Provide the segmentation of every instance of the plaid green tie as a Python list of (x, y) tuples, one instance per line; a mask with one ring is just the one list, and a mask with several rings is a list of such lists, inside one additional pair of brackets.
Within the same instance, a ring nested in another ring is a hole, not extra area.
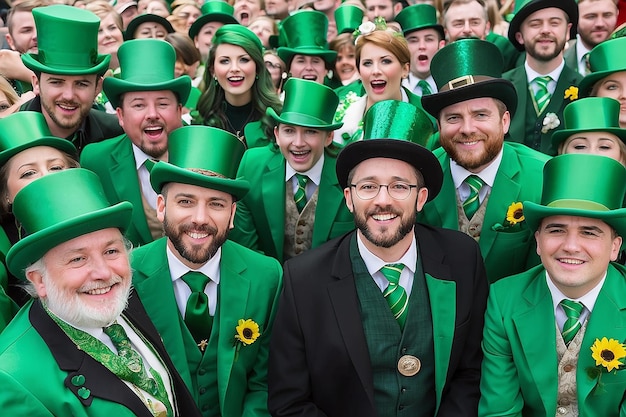
[(408, 298), (405, 289), (399, 285), (400, 276), (404, 266), (403, 264), (390, 264), (383, 266), (380, 270), (389, 282), (388, 287), (384, 290), (383, 295), (387, 301), (392, 313), (399, 324), (401, 329), (403, 329), (405, 324), (408, 311)]
[(551, 93), (549, 93), (548, 86), (549, 82), (553, 79), (549, 76), (544, 76), (542, 77), (536, 77), (533, 81), (538, 87), (537, 91), (534, 95), (534, 101), (536, 106), (536, 110), (538, 115), (542, 113), (549, 103), (551, 98)]
[(299, 212), (302, 212), (307, 203), (306, 190), (306, 185), (309, 179), (307, 176), (300, 174), (295, 174), (298, 181), (298, 188), (294, 195), (294, 200), (297, 208)]
[(562, 336), (565, 343), (567, 345), (572, 341), (575, 336), (582, 326), (579, 319), (584, 307), (581, 303), (572, 301), (571, 300), (563, 299), (560, 303), (566, 315), (567, 319), (564, 324), (562, 332)]
[(183, 281), (189, 286), (192, 292), (187, 302), (184, 320), (187, 327), (202, 350), (202, 346), (206, 346), (203, 342), (209, 339), (212, 327), (213, 319), (209, 312), (208, 298), (204, 291), (206, 286), (210, 280), (207, 276), (199, 272), (191, 271), (182, 276)]
[(465, 213), (468, 220), (471, 220), (474, 215), (480, 206), (479, 196), (479, 192), (482, 187), (484, 183), (481, 178), (475, 175), (471, 175), (466, 178), (464, 182), (469, 186), (470, 192), (469, 196), (463, 203), (463, 209)]
[(422, 96), (424, 96), (432, 94), (432, 90), (431, 90), (429, 85), (427, 81), (423, 80), (420, 80), (417, 84), (422, 90)]

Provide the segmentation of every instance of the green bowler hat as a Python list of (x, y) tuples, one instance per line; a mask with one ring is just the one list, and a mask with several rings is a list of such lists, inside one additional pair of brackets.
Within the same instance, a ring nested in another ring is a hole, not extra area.
[(169, 21), (163, 17), (158, 15), (152, 14), (141, 14), (132, 19), (124, 32), (124, 41), (132, 40), (135, 39), (135, 33), (137, 29), (142, 23), (149, 22), (157, 23), (163, 26), (168, 33), (174, 33), (175, 31), (173, 27)]
[(218, 0), (210, 0), (202, 5), (201, 10), (202, 15), (192, 24), (188, 32), (189, 37), (193, 40), (198, 34), (204, 25), (211, 22), (220, 22), (224, 24), (237, 24), (239, 23), (234, 16), (234, 7), (224, 1)]
[(74, 145), (66, 139), (53, 136), (50, 132), (46, 121), (42, 113), (30, 111), (21, 111), (0, 119), (0, 166), (5, 164), (12, 157), (24, 150), (39, 146), (48, 146), (64, 152), (77, 159), (77, 151)]
[(562, 215), (585, 217), (599, 219), (613, 227), (620, 236), (626, 236), (626, 209), (622, 208), (623, 197), (626, 192), (626, 170), (622, 164), (608, 157), (589, 154), (567, 154), (554, 157), (545, 164), (541, 204), (528, 201), (523, 202), (524, 215), (531, 230), (537, 230), (542, 219), (549, 216)]
[(334, 15), (338, 34), (347, 33), (352, 33), (362, 23), (364, 14), (363, 10), (356, 6), (351, 4), (343, 4), (335, 9)]
[(222, 129), (206, 126), (195, 125), (181, 127), (170, 133), (168, 141), (168, 156), (169, 162), (158, 162), (153, 168), (150, 176), (151, 186), (159, 194), (165, 184), (171, 182), (193, 185), (225, 192), (233, 195), (238, 199), (242, 198), (249, 190), (249, 182), (235, 177), (246, 146), (234, 135)]
[(98, 33), (100, 20), (94, 13), (75, 7), (64, 5), (54, 5), (43, 7), (34, 8), (32, 12), (37, 31), (40, 35), (38, 39), (38, 53), (27, 53), (22, 55), (22, 61), (26, 67), (36, 72), (61, 75), (73, 75), (104, 74), (108, 68), (110, 60), (110, 55), (98, 55)]
[(433, 133), (433, 126), (426, 112), (409, 103), (395, 100), (385, 100), (374, 103), (365, 114), (363, 120), (363, 140), (369, 139), (384, 138), (406, 140), (424, 146)]
[(620, 104), (617, 100), (606, 97), (589, 97), (572, 102), (566, 106), (563, 113), (564, 123), (564, 129), (557, 131), (552, 134), (552, 144), (554, 149), (558, 149), (559, 145), (572, 135), (581, 132), (607, 132), (613, 134), (618, 137), (621, 141), (626, 143), (626, 129), (621, 129), (619, 123), (619, 118)]
[(526, 18), (538, 10), (549, 8), (557, 8), (563, 10), (569, 18), (569, 22), (573, 25), (570, 33), (576, 33), (578, 21), (578, 8), (577, 1), (573, 0), (517, 0), (515, 3), (514, 16), (510, 22), (508, 33), (509, 40), (520, 52), (525, 50), (524, 45), (518, 42), (515, 37), (516, 33), (520, 31), (520, 27)]
[(618, 38), (605, 41), (593, 48), (589, 55), (589, 62), (591, 73), (585, 76), (579, 85), (579, 93), (581, 97), (586, 97), (590, 95), (592, 89), (596, 82), (616, 72), (626, 71), (626, 38)]
[(427, 4), (416, 4), (405, 8), (395, 17), (395, 21), (401, 25), (403, 32), (405, 36), (411, 32), (431, 28), (435, 29), (440, 34), (441, 39), (445, 39), (444, 29), (442, 25), (438, 24), (437, 17), (437, 13), (435, 7)]
[(112, 206), (107, 199), (98, 176), (89, 170), (79, 168), (75, 168), (44, 176), (30, 183), (17, 193), (13, 206), (13, 213), (28, 233), (28, 235), (16, 243), (7, 254), (6, 260), (8, 268), (14, 276), (24, 278), (24, 269), (42, 257), (50, 250), (62, 243), (89, 233), (108, 228), (118, 228), (123, 232), (129, 226), (133, 205), (125, 201)]
[(461, 39), (440, 49), (433, 58), (431, 64), (431, 72), (440, 92), (422, 97), (422, 104), (425, 110), (437, 119), (442, 108), (456, 103), (476, 98), (491, 97), (502, 101), (513, 117), (517, 106), (517, 95), (514, 85), (509, 81), (501, 78), (503, 65), (502, 55), (497, 47), (491, 42), (475, 39)]
[(343, 126), (343, 122), (337, 123), (333, 123), (334, 114), (338, 104), (339, 99), (335, 92), (329, 87), (313, 81), (295, 78), (289, 78), (284, 86), (285, 97), (282, 110), (279, 116), (272, 107), (268, 107), (266, 113), (278, 123), (307, 127), (328, 131), (335, 130)]
[(119, 106), (120, 96), (126, 92), (172, 90), (177, 96), (180, 103), (186, 103), (191, 87), (191, 78), (186, 75), (176, 78), (174, 72), (176, 57), (175, 51), (172, 45), (160, 39), (135, 39), (137, 40), (125, 41), (118, 50), (118, 56), (121, 71), (120, 78), (108, 77), (104, 78), (103, 87), (106, 95), (114, 108)]
[(282, 21), (281, 29), (285, 33), (287, 44), (278, 48), (277, 53), (282, 60), (289, 65), (293, 56), (297, 54), (322, 57), (328, 63), (333, 63), (337, 56), (337, 52), (329, 49), (327, 40), (328, 20), (324, 14), (318, 11), (304, 10), (293, 14)]

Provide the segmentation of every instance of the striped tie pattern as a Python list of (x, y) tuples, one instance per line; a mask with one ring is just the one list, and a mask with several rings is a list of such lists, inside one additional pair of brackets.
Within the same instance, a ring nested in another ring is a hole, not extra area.
[(565, 313), (567, 318), (564, 324), (562, 332), (562, 336), (565, 344), (568, 345), (573, 339), (582, 326), (579, 320), (584, 307), (581, 303), (572, 301), (571, 300), (563, 299), (560, 303)]
[(471, 175), (466, 178), (464, 182), (469, 186), (470, 192), (469, 196), (467, 198), (463, 203), (463, 209), (466, 215), (467, 219), (471, 220), (474, 215), (480, 206), (479, 196), (479, 192), (482, 187), (484, 183), (480, 177), (475, 175)]
[(432, 94), (432, 90), (431, 90), (429, 85), (427, 81), (423, 80), (420, 80), (417, 85), (418, 86), (421, 88), (422, 92), (422, 96), (424, 96)]
[(307, 176), (300, 174), (295, 174), (298, 182), (298, 188), (294, 195), (294, 199), (298, 212), (302, 212), (307, 203), (306, 192), (306, 185), (309, 179)]
[(389, 282), (388, 287), (384, 290), (383, 295), (390, 307), (392, 313), (399, 324), (401, 329), (404, 329), (405, 324), (408, 311), (408, 298), (405, 289), (399, 285), (400, 276), (404, 266), (403, 264), (390, 264), (382, 267), (381, 271)]
[(536, 84), (539, 87), (534, 95), (534, 98), (536, 109), (538, 115), (542, 113), (549, 103), (551, 98), (551, 95), (548, 89), (548, 84), (553, 79), (549, 76), (545, 76), (541, 77), (537, 77), (533, 80)]

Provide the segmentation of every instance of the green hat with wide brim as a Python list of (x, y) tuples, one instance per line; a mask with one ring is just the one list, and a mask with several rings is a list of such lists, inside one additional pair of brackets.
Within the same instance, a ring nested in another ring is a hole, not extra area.
[(34, 72), (61, 75), (73, 75), (104, 74), (109, 66), (111, 56), (98, 54), (98, 34), (100, 19), (93, 13), (80, 8), (64, 5), (53, 5), (51, 6), (33, 8), (32, 12), (37, 31), (40, 35), (38, 39), (38, 53), (24, 53), (21, 58), (25, 66)]
[(514, 85), (509, 81), (501, 78), (503, 65), (502, 55), (495, 45), (487, 41), (475, 39), (461, 39), (440, 49), (434, 56), (431, 63), (431, 73), (440, 92), (422, 97), (422, 104), (425, 110), (437, 119), (442, 108), (456, 103), (477, 98), (489, 97), (497, 99), (503, 102), (513, 117), (517, 106), (517, 95)]
[(234, 16), (234, 8), (229, 4), (220, 0), (210, 0), (202, 5), (201, 10), (202, 15), (192, 24), (188, 32), (189, 37), (193, 40), (198, 34), (204, 25), (211, 22), (220, 22), (224, 24), (237, 24), (239, 23)]
[(562, 215), (593, 218), (601, 220), (613, 227), (619, 236), (626, 237), (626, 209), (622, 208), (623, 199), (626, 192), (626, 168), (620, 163), (608, 157), (589, 154), (565, 154), (553, 158), (544, 165), (543, 187), (541, 204), (528, 201), (523, 202), (523, 210), (525, 219), (531, 230), (537, 230), (543, 218), (551, 216)]
[(583, 78), (579, 85), (579, 96), (584, 97), (588, 97), (595, 84), (602, 79), (616, 72), (626, 71), (626, 38), (618, 38), (605, 41), (593, 48), (589, 55), (589, 64), (591, 72)]
[(362, 9), (352, 4), (343, 4), (335, 9), (334, 15), (338, 34), (354, 32), (363, 21), (364, 13)]
[(172, 45), (160, 39), (138, 39), (124, 42), (118, 50), (118, 57), (120, 64), (120, 78), (112, 77), (105, 77), (103, 84), (103, 89), (113, 108), (119, 107), (121, 95), (126, 92), (171, 90), (176, 94), (180, 103), (186, 103), (191, 87), (191, 78), (186, 75), (176, 78), (174, 74), (175, 68), (176, 54)]
[(312, 128), (321, 130), (330, 131), (335, 130), (343, 126), (343, 122), (333, 123), (335, 111), (338, 105), (339, 99), (336, 93), (330, 88), (322, 84), (313, 81), (296, 78), (290, 78), (284, 85), (285, 96), (281, 113), (278, 115), (274, 109), (268, 106), (266, 113), (278, 123)]
[(569, 21), (572, 25), (571, 33), (576, 33), (578, 21), (578, 6), (576, 1), (572, 0), (516, 0), (515, 5), (514, 16), (510, 22), (508, 33), (509, 40), (515, 47), (518, 51), (525, 51), (524, 45), (518, 42), (515, 37), (525, 19), (538, 10), (549, 8), (557, 8), (563, 10), (569, 18)]
[(444, 29), (442, 25), (438, 24), (436, 8), (428, 4), (416, 4), (405, 8), (395, 17), (395, 21), (401, 25), (403, 32), (405, 36), (410, 33), (415, 31), (432, 28), (436, 30), (440, 35), (441, 39), (445, 39)]
[(168, 141), (168, 162), (159, 162), (153, 166), (150, 177), (151, 185), (156, 192), (160, 193), (164, 185), (170, 182), (188, 184), (229, 193), (238, 199), (242, 198), (249, 191), (249, 181), (242, 179), (237, 179), (237, 171), (246, 146), (234, 135), (224, 130), (214, 127), (194, 125), (181, 127), (170, 133)]
[(606, 97), (589, 97), (572, 102), (566, 106), (563, 113), (564, 129), (557, 131), (552, 134), (552, 145), (554, 149), (558, 149), (559, 145), (572, 135), (577, 133), (588, 132), (608, 132), (618, 137), (621, 141), (626, 143), (626, 129), (621, 129), (619, 123), (619, 116), (620, 104), (617, 100)]
[[(246, 27), (240, 24), (228, 24), (219, 28), (215, 33), (212, 39), (212, 45), (229, 44), (239, 46), (246, 50), (250, 43), (254, 44), (258, 49), (259, 54), (263, 55), (263, 46), (261, 41), (256, 34)], [(251, 51), (245, 51), (248, 53)]]
[(0, 119), (0, 166), (5, 164), (11, 158), (24, 150), (40, 146), (46, 146), (54, 148), (66, 153), (78, 160), (76, 147), (69, 140), (53, 136), (42, 113), (30, 111), (21, 111)]
[(278, 55), (283, 61), (289, 65), (294, 55), (318, 56), (328, 63), (332, 63), (336, 60), (337, 52), (329, 49), (327, 40), (328, 20), (324, 14), (318, 11), (305, 10), (293, 14), (282, 21), (281, 30), (285, 33), (286, 46), (280, 46), (277, 50)]
[(117, 227), (123, 233), (130, 223), (133, 207), (131, 203), (125, 201), (114, 205), (109, 204), (98, 176), (89, 170), (79, 168), (75, 168), (44, 176), (30, 183), (17, 193), (13, 205), (13, 213), (28, 235), (19, 241), (8, 251), (6, 259), (7, 267), (14, 276), (25, 279), (24, 269), (44, 256), (48, 251), (61, 244), (83, 235), (100, 230)]
[(152, 22), (160, 24), (164, 27), (168, 34), (175, 32), (174, 28), (168, 20), (161, 16), (153, 14), (141, 14), (132, 19), (128, 25), (125, 31), (123, 36), (125, 41), (127, 41), (135, 39), (135, 33), (138, 27), (143, 23), (148, 22)]
[(384, 138), (406, 140), (424, 146), (433, 133), (433, 125), (427, 113), (414, 105), (409, 103), (395, 100), (383, 100), (374, 104), (368, 109), (363, 118), (363, 140), (369, 139)]

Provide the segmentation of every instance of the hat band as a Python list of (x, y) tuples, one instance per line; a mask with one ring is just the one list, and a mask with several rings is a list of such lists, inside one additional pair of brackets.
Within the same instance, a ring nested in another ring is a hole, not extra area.
[(546, 205), (546, 207), (553, 208), (571, 209), (575, 209), (593, 211), (612, 211), (604, 205), (594, 202), (586, 200), (563, 199), (553, 201)]
[(494, 79), (493, 77), (478, 75), (464, 75), (456, 78), (443, 85), (439, 90), (440, 92), (453, 90), (467, 86)]

